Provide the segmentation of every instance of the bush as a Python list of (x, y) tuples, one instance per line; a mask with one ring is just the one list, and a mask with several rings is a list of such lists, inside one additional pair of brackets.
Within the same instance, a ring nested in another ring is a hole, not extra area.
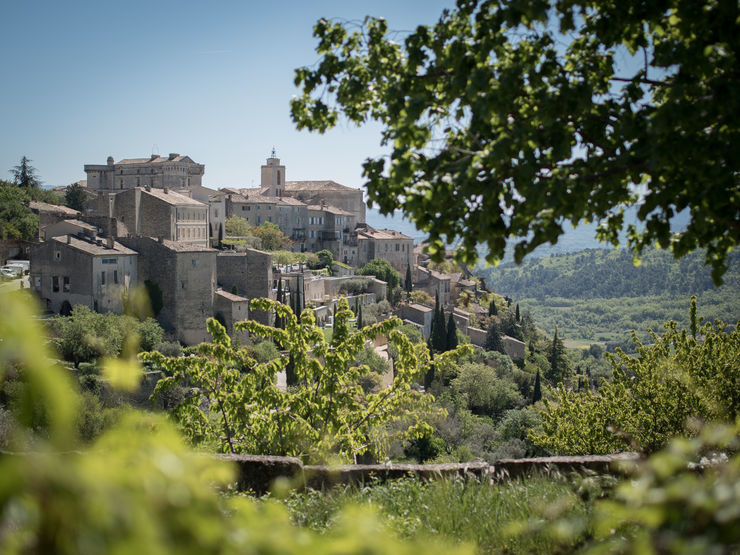
[(466, 363), (460, 367), (458, 375), (451, 383), (452, 390), (466, 399), (467, 406), (474, 414), (487, 415), (495, 418), (500, 416), (507, 410), (524, 405), (524, 400), (513, 383), (499, 378), (495, 370), (488, 366), (475, 363)]

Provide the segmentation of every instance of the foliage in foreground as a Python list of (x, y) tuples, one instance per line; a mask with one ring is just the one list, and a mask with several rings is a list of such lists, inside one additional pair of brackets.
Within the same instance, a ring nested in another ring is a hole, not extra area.
[[(443, 479), (429, 484), (411, 478), (380, 484), (340, 487), (323, 492), (311, 490), (302, 493), (294, 492), (282, 502), (290, 509), (292, 519), (296, 524), (313, 530), (324, 531), (333, 529), (338, 512), (346, 505), (376, 505), (385, 524), (404, 538), (432, 538), (444, 541), (466, 541), (476, 544), (480, 553), (503, 552), (548, 553), (565, 548), (563, 544), (552, 539), (546, 530), (518, 537), (508, 530), (513, 524), (544, 518), (555, 510), (564, 517), (568, 516), (574, 520), (587, 520), (591, 504), (580, 497), (577, 486), (563, 477), (549, 476), (537, 476), (526, 479), (492, 484), (487, 480), (465, 479)], [(575, 545), (583, 538), (571, 537), (571, 545)]]
[[(314, 28), (320, 62), (295, 71), (295, 81), (302, 93), (290, 103), (296, 127), (323, 132), (337, 124), (340, 117), (359, 125), (373, 119), (382, 126), (381, 142), (392, 148), (389, 165), (386, 155), (368, 159), (363, 166), (369, 198), (385, 215), (399, 209), (430, 236), (430, 254), (441, 260), (446, 243), (463, 242), (455, 257), (468, 263), (476, 262), (478, 244), (486, 243), (489, 263), (503, 258), (508, 238), (517, 239), (514, 254), (517, 263), (540, 244), (557, 242), (566, 222), (599, 222), (597, 238), (618, 245), (626, 206), (636, 206), (641, 226), (627, 225), (627, 242), (637, 253), (654, 242), (679, 257), (704, 246), (715, 284), (721, 282), (728, 252), (740, 242), (740, 228), (737, 224), (740, 115), (738, 95), (727, 95), (737, 83), (738, 22), (736, 0), (670, 1), (656, 3), (628, 0), (618, 3), (460, 0), (433, 25), (420, 25), (399, 44), (384, 19), (367, 17), (363, 23), (319, 20)], [(690, 218), (685, 230), (673, 233), (670, 218), (686, 209)], [(643, 63), (624, 63), (628, 56), (638, 56)], [(633, 184), (643, 184), (638, 195)]]
[[(471, 553), (469, 547), (447, 545), (421, 538), (410, 541), (398, 542), (368, 509), (348, 509), (338, 516), (338, 525), (328, 534), (321, 535), (292, 526), (287, 511), (273, 502), (258, 504), (245, 497), (224, 497), (215, 490), (235, 480), (234, 468), (213, 458), (191, 452), (167, 422), (156, 415), (132, 412), (84, 452), (75, 452), (75, 412), (80, 400), (64, 371), (53, 363), (44, 345), (42, 328), (33, 319), (29, 298), (17, 294), (0, 296), (0, 380), (12, 368), (23, 373), (28, 387), (14, 413), (11, 449), (19, 453), (0, 456), (0, 552), (11, 554), (33, 552), (75, 554), (120, 553), (400, 553)], [(33, 437), (33, 417), (42, 410), (49, 425), (48, 438)], [(134, 385), (139, 371), (135, 364), (113, 363), (115, 370), (107, 374), (133, 377)], [(29, 441), (33, 441), (33, 453), (27, 454)]]
[[(235, 328), (273, 341), (285, 354), (268, 362), (256, 363), (245, 350), (234, 346), (222, 326), (212, 318), (207, 323), (214, 342), (198, 345), (196, 355), (184, 358), (167, 358), (157, 353), (145, 353), (143, 357), (163, 368), (169, 375), (157, 384), (155, 395), (164, 394), (174, 386), (188, 385), (194, 390), (172, 410), (187, 436), (196, 443), (204, 442), (217, 445), (220, 451), (297, 456), (312, 460), (334, 457), (350, 460), (369, 451), (374, 457), (382, 459), (389, 443), (394, 438), (387, 429), (390, 422), (405, 421), (397, 433), (415, 434), (424, 413), (432, 404), (433, 396), (416, 394), (410, 387), (429, 368), (430, 356), (425, 344), (413, 344), (399, 330), (400, 320), (393, 318), (366, 327), (354, 333), (349, 332), (349, 319), (353, 316), (345, 299), (340, 299), (331, 341), (327, 342), (310, 309), (305, 310), (299, 320), (289, 307), (274, 301), (259, 298), (250, 304), (253, 310), (274, 310), (285, 326), (279, 329), (251, 321), (236, 323)], [(359, 379), (371, 371), (367, 366), (353, 364), (368, 340), (386, 334), (397, 349), (392, 386), (377, 392), (364, 393)], [(296, 385), (284, 392), (277, 385), (276, 374), (288, 369)]]
[(631, 357), (619, 351), (616, 357), (609, 354), (613, 370), (613, 380), (603, 384), (597, 392), (588, 391), (578, 392), (568, 391), (562, 386), (555, 391), (554, 402), (545, 401), (542, 433), (532, 433), (531, 438), (535, 443), (556, 453), (583, 454), (598, 454), (634, 449), (651, 452), (661, 448), (674, 436), (692, 435), (691, 420), (734, 423), (740, 414), (740, 329), (729, 330), (724, 322), (706, 323), (699, 329), (696, 313), (696, 298), (692, 296), (690, 330), (679, 330), (675, 322), (666, 322), (663, 336), (652, 333), (653, 345), (644, 345), (635, 337), (637, 356)]

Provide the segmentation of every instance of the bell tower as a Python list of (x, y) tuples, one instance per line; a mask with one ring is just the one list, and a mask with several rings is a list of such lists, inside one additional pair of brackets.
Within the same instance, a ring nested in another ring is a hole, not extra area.
[(261, 165), (261, 187), (268, 187), (264, 194), (270, 196), (282, 197), (285, 189), (285, 166), (281, 165), (278, 157), (277, 159), (275, 148), (273, 147), (271, 154), (267, 161), (266, 165)]

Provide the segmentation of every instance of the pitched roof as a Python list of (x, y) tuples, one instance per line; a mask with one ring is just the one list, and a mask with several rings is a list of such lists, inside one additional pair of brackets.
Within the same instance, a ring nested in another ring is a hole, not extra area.
[(78, 219), (64, 219), (63, 222), (74, 225), (83, 229), (90, 231), (97, 232), (97, 227)]
[(354, 216), (354, 214), (346, 211), (334, 206), (330, 205), (317, 205), (308, 205), (307, 209), (317, 211), (322, 211), (341, 216)]
[(207, 206), (203, 203), (172, 190), (168, 190), (167, 192), (163, 189), (153, 187), (149, 189), (141, 188), (143, 193), (150, 195), (172, 205), (193, 206)]
[(36, 201), (31, 201), (29, 206), (32, 210), (36, 210), (40, 212), (47, 212), (64, 214), (72, 216), (79, 216), (80, 212), (65, 206), (50, 204), (44, 202)]
[(248, 301), (249, 299), (245, 297), (238, 295), (222, 290), (216, 290), (215, 294), (225, 298), (233, 302), (239, 302)]
[[(217, 252), (217, 250), (209, 247), (204, 247), (200, 245), (193, 244), (163, 239), (161, 243), (170, 250), (177, 252)], [(158, 240), (153, 238), (149, 238), (152, 240), (158, 242)]]
[(331, 180), (321, 180), (317, 181), (285, 181), (285, 189), (289, 191), (344, 191), (361, 192), (360, 189), (353, 188), (342, 185)]
[(95, 242), (87, 241), (71, 235), (67, 236), (52, 237), (51, 241), (55, 241), (94, 256), (105, 255), (111, 256), (116, 255), (134, 255), (139, 254), (135, 251), (126, 247), (119, 243), (114, 241), (113, 248), (108, 248), (106, 240), (102, 240), (100, 245)]
[(378, 230), (368, 226), (364, 229), (358, 229), (358, 238), (364, 237), (379, 240), (413, 240), (412, 238), (400, 232), (394, 230), (384, 229)]
[(150, 157), (146, 158), (134, 158), (124, 159), (114, 162), (117, 165), (140, 164), (161, 164), (169, 162), (187, 162), (196, 163), (186, 155), (177, 155), (171, 159), (166, 156), (158, 156), (155, 158)]

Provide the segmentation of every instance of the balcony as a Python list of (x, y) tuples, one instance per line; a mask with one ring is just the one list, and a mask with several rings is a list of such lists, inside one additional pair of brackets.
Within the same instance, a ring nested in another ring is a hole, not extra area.
[(322, 230), (318, 232), (318, 238), (323, 241), (340, 241), (342, 236), (340, 231), (328, 231)]

